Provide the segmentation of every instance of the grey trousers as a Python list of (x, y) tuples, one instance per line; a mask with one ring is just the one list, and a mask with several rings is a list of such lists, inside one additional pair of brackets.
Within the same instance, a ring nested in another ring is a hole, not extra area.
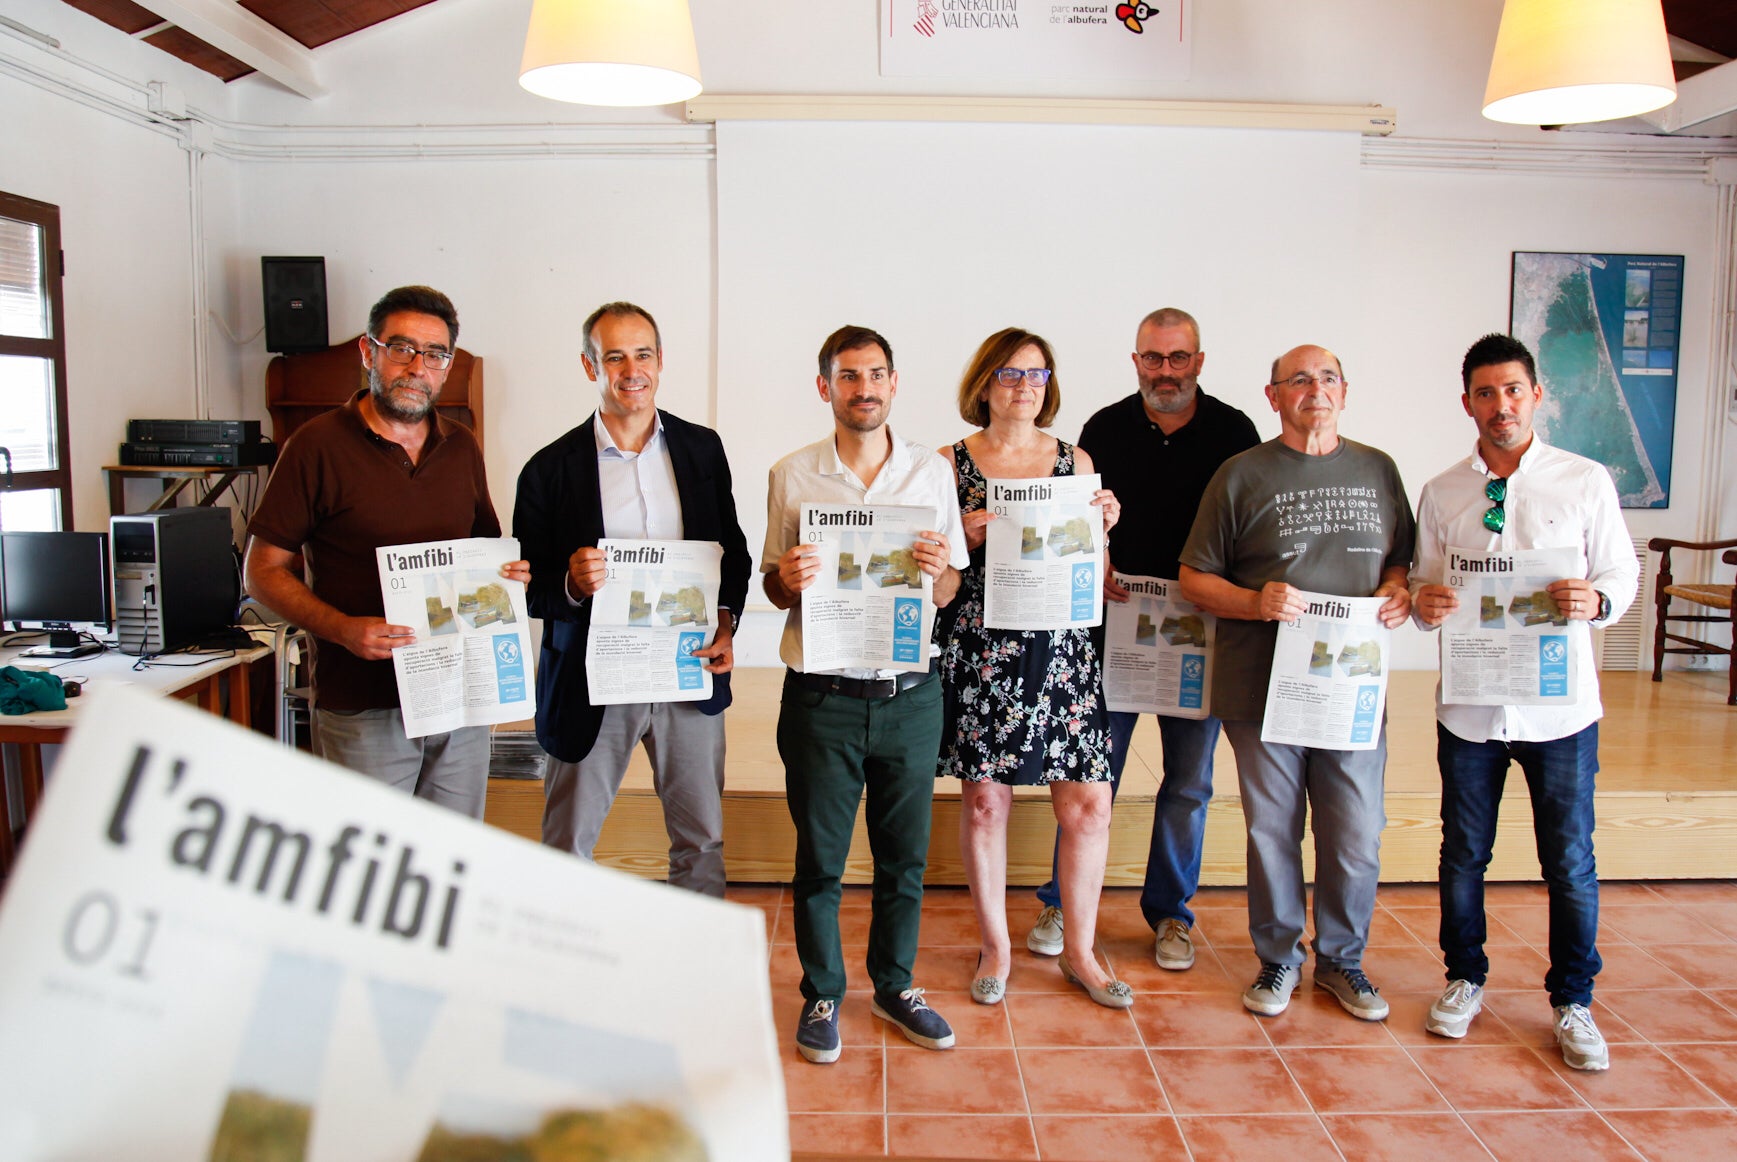
[(1310, 748), (1261, 742), (1261, 722), (1224, 722), (1224, 732), (1235, 753), (1247, 832), (1249, 926), (1254, 949), (1263, 962), (1297, 966), (1304, 962), (1303, 940), (1307, 911), (1302, 855), (1306, 811), (1312, 813), (1316, 860), (1314, 910), (1316, 967), (1360, 965), (1366, 945), (1378, 886), (1380, 837), (1386, 821), (1384, 808), (1385, 722), (1374, 750), (1356, 751)]
[(481, 820), (484, 814), (490, 754), (490, 728), (473, 727), (411, 739), (406, 738), (400, 709), (339, 712), (316, 708), (313, 717), (315, 754), (422, 799)]
[(584, 759), (574, 764), (549, 757), (544, 770), (545, 808), (542, 826), (542, 843), (590, 859), (635, 747), (644, 742), (669, 838), (669, 884), (720, 898), (724, 895), (723, 824), (721, 797), (724, 783), (725, 739), (723, 715), (706, 715), (687, 702), (607, 705), (596, 742)]

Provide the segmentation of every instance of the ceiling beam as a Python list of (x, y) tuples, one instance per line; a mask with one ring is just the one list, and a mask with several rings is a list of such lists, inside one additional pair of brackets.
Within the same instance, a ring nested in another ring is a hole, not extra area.
[(190, 34), (237, 59), (299, 95), (311, 99), (326, 95), (310, 50), (231, 0), (137, 0), (140, 5)]
[(1730, 62), (1701, 72), (1677, 82), (1677, 99), (1668, 106), (1637, 118), (1667, 133), (1676, 133), (1737, 110), (1737, 62)]
[(1388, 136), (1396, 130), (1396, 113), (1392, 107), (1166, 100), (941, 96), (937, 95), (700, 95), (685, 103), (687, 121), (775, 120), (914, 121), (1140, 125), (1353, 131), (1368, 136)]

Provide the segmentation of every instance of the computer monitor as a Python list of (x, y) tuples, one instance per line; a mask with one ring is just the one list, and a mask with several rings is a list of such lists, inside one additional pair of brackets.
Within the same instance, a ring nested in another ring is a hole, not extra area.
[(100, 646), (81, 642), (77, 623), (92, 623), (106, 630), (111, 622), (108, 538), (107, 533), (45, 532), (0, 532), (0, 620), (11, 623), (14, 630), (39, 629), (48, 632), (47, 646), (29, 652), (36, 656), (76, 657), (100, 651)]

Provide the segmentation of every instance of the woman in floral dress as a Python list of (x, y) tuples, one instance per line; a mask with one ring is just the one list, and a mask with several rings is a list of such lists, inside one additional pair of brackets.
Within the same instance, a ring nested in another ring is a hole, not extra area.
[[(1108, 727), (1098, 658), (1086, 629), (1025, 632), (984, 627), (984, 538), (992, 514), (985, 509), (986, 479), (1017, 479), (1092, 473), (1089, 455), (1041, 431), (1060, 409), (1052, 349), (1043, 338), (1020, 329), (1007, 329), (983, 342), (966, 371), (959, 393), (960, 415), (981, 429), (940, 453), (953, 464), (971, 564), (964, 573), (941, 665), (945, 714), (938, 774), (962, 779), (961, 846), (983, 943), (972, 998), (988, 1005), (1002, 1000), (1011, 966), (1011, 945), (1005, 908), (1007, 831), (1014, 785), (1048, 785), (1061, 832), (1058, 851), (1059, 883), (1066, 917), (1061, 972), (1100, 1004), (1121, 1008), (1132, 1005), (1132, 991), (1105, 973), (1094, 956), (1095, 921), (1107, 858), (1111, 800)], [(1115, 523), (1120, 507), (1110, 492), (1099, 489), (1092, 503), (1103, 508), (1106, 530)]]

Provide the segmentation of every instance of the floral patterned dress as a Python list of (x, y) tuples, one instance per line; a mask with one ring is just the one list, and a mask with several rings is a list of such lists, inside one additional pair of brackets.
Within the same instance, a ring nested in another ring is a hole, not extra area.
[[(1087, 630), (1021, 631), (984, 628), (985, 549), (979, 545), (962, 577), (952, 633), (944, 645), (940, 669), (944, 694), (944, 720), (938, 776), (1030, 786), (1057, 781), (1105, 781), (1110, 779), (1108, 722), (1097, 655)], [(986, 480), (963, 442), (954, 445), (961, 512), (985, 507)], [(1074, 447), (1059, 440), (1052, 476), (1074, 475)]]

